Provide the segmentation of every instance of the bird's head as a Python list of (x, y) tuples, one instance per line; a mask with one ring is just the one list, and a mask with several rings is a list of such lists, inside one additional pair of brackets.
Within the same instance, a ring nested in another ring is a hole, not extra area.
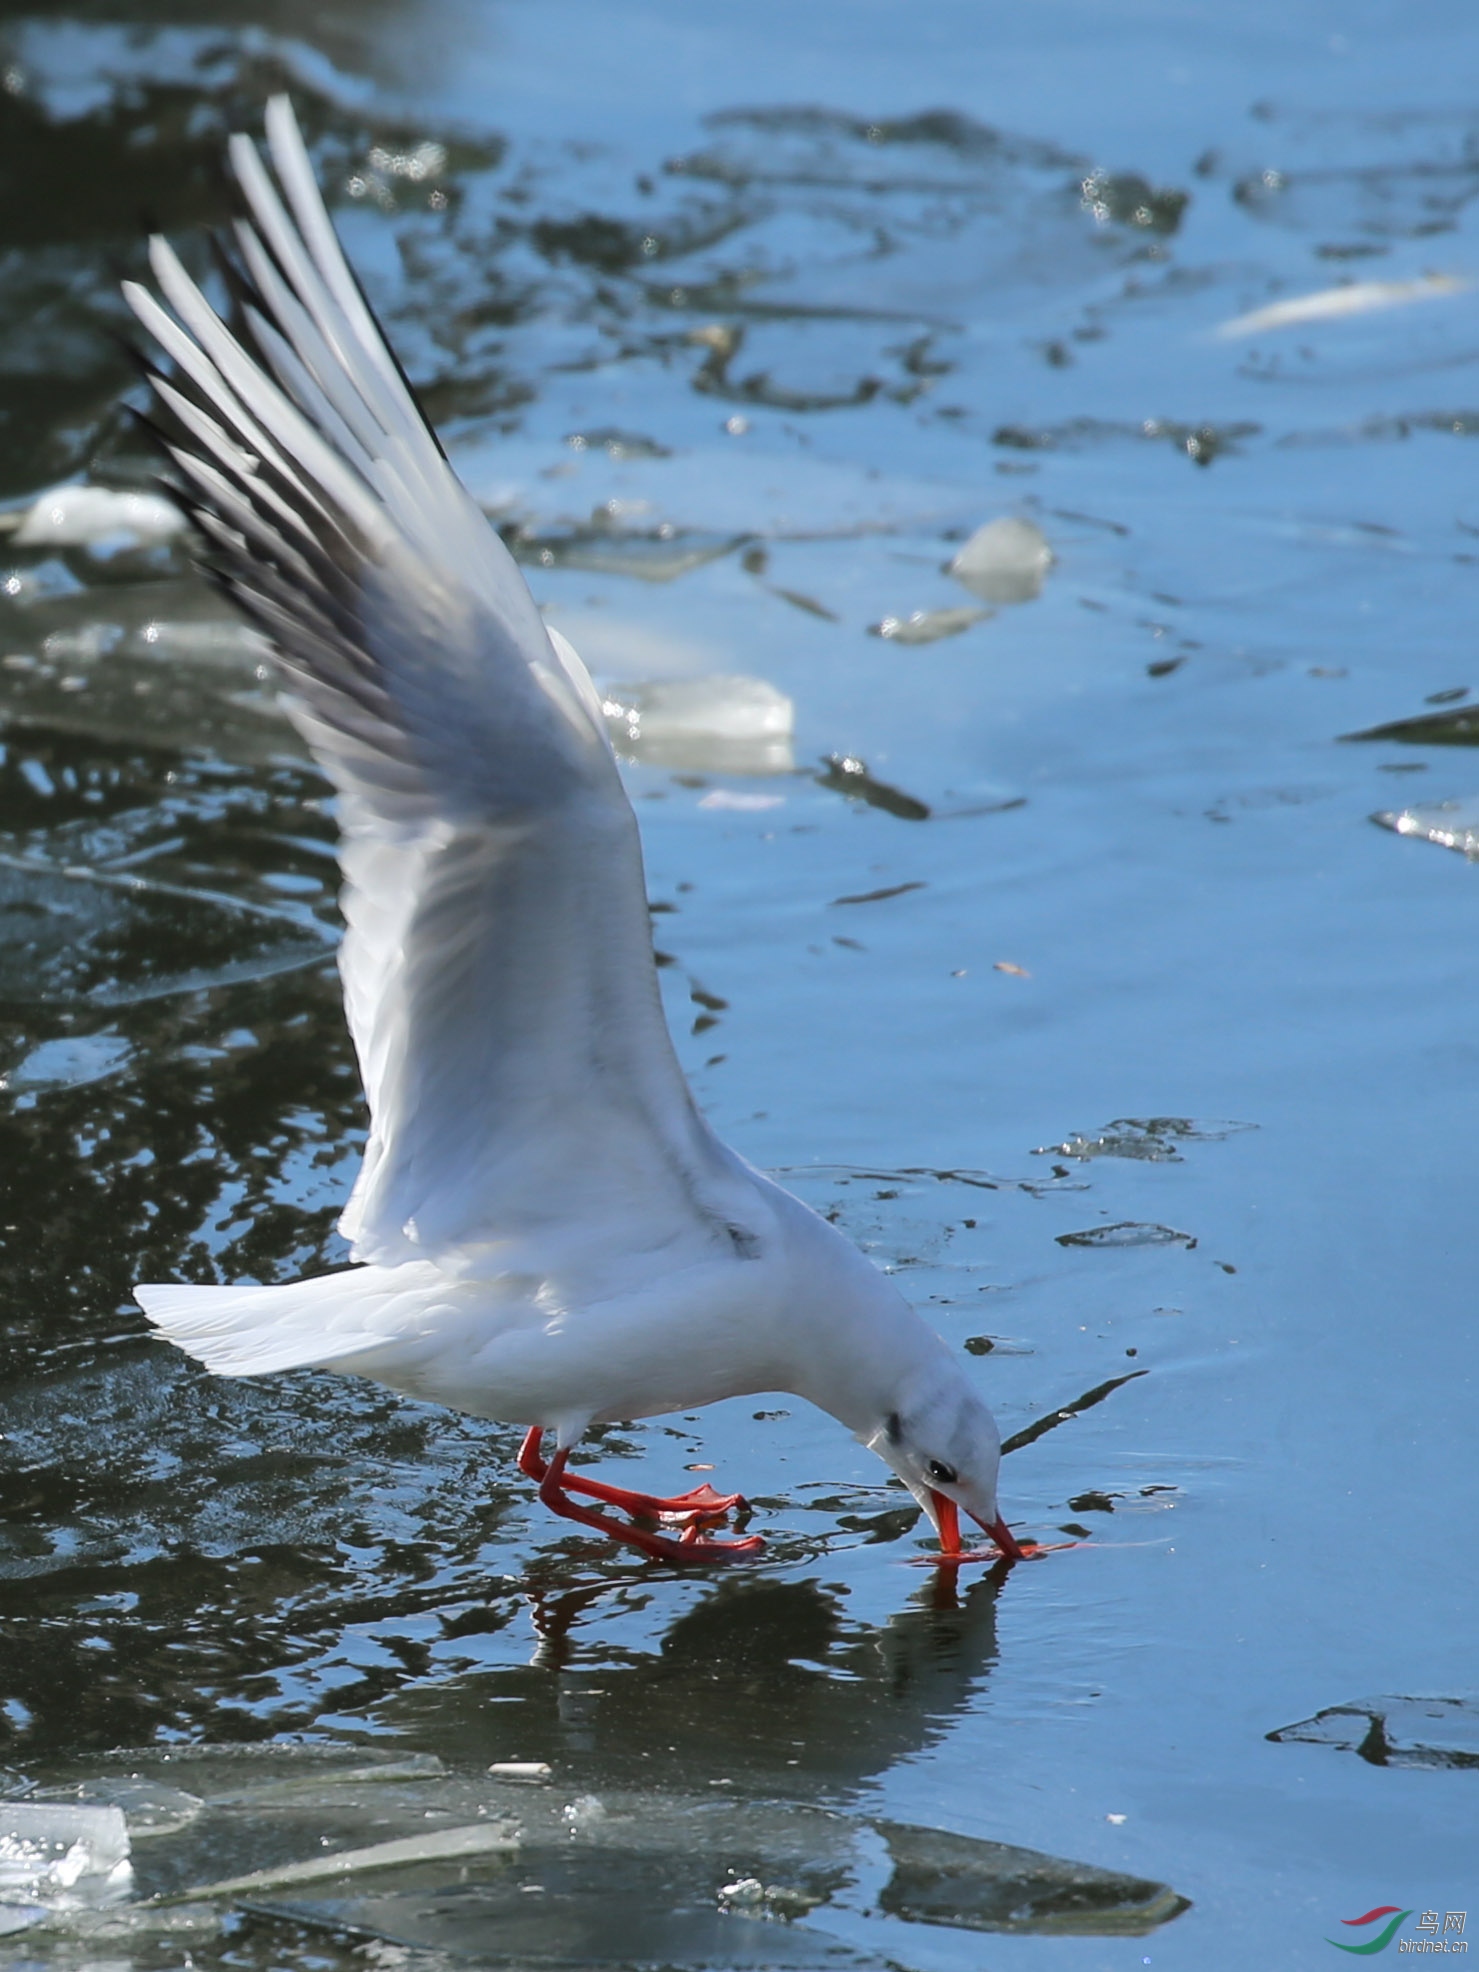
[(1022, 1551), (1001, 1517), (996, 1499), (1001, 1440), (992, 1413), (953, 1363), (941, 1361), (910, 1381), (865, 1442), (888, 1464), (914, 1495), (934, 1525), (944, 1554), (960, 1553), (959, 1514), (962, 1510), (993, 1538), (1006, 1558), (1020, 1559)]

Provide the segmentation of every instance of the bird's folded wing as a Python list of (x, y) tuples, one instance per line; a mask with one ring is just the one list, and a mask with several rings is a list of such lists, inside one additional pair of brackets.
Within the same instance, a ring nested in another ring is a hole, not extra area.
[(128, 301), (174, 364), (151, 378), (170, 419), (169, 443), (218, 580), (272, 641), (288, 687), (288, 708), (341, 795), (345, 999), (373, 1121), (364, 1167), (342, 1223), (358, 1258), (391, 1265), (417, 1257), (460, 1269), (558, 1274), (601, 1253), (673, 1264), (748, 1248), (757, 1196), (698, 1116), (672, 1051), (656, 987), (635, 819), (620, 783), (590, 681), (569, 645), (550, 637), (511, 557), (448, 466), (341, 254), (286, 98), (270, 104), (266, 126), (280, 193), (250, 140), (234, 138), (231, 158), (250, 216), (235, 225), (232, 328), (225, 327), (163, 240), (151, 241), (151, 265), (164, 301), (129, 283)]

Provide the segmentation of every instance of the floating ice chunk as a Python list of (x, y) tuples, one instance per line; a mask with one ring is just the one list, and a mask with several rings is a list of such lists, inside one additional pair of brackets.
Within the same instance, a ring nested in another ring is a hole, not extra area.
[(1188, 1908), (1186, 1901), (1164, 1884), (1015, 1846), (978, 1840), (931, 1829), (879, 1822), (895, 1867), (878, 1900), (880, 1910), (907, 1920), (983, 1931), (1085, 1935), (1143, 1935)]
[[(0, 1075), (0, 1091), (18, 1094), (49, 1088), (80, 1087), (105, 1079), (121, 1070), (131, 1058), (132, 1048), (125, 1038), (115, 1033), (103, 1033), (62, 1037), (37, 1045), (9, 1072)], [(80, 1799), (113, 1799), (109, 1796), (75, 1795)]]
[(1222, 323), (1215, 332), (1218, 337), (1227, 339), (1381, 310), (1464, 292), (1474, 285), (1469, 279), (1450, 275), (1434, 274), (1407, 280), (1353, 282), (1273, 303)]
[(183, 617), (179, 619), (151, 618), (130, 631), (124, 647), (128, 655), (173, 664), (185, 659), (224, 669), (251, 671), (270, 656), (271, 646), (267, 638), (247, 624), (236, 619)]
[(598, 1796), (589, 1793), (577, 1797), (562, 1808), (562, 1817), (573, 1836), (588, 1832), (607, 1820), (607, 1809)]
[(428, 1832), (360, 1848), (320, 1854), (301, 1861), (197, 1886), (168, 1901), (187, 1901), (252, 1893), (360, 1873), (424, 1863), (514, 1851), (521, 1846), (521, 1836), (511, 1825), (483, 1822)]
[(27, 1802), (0, 1802), (0, 1899), (19, 1904), (52, 1901), (90, 1879), (115, 1885), (127, 1876), (130, 1847), (124, 1815), (117, 1806), (50, 1805)]
[(947, 565), (945, 572), (990, 604), (1017, 604), (1036, 598), (1054, 558), (1045, 535), (1032, 521), (1005, 515), (979, 527)]
[(869, 627), (869, 633), (886, 640), (912, 646), (925, 644), (958, 634), (991, 616), (992, 610), (963, 607), (951, 607), (926, 611), (918, 610), (905, 617), (887, 616)]
[(1314, 1717), (1268, 1733), (1268, 1739), (1275, 1742), (1299, 1741), (1324, 1744), (1353, 1752), (1377, 1766), (1461, 1769), (1479, 1769), (1479, 1698), (1379, 1696), (1342, 1704), (1318, 1712)]
[(1479, 861), (1479, 796), (1411, 807), (1402, 811), (1382, 811), (1371, 816), (1373, 821), (1402, 835), (1418, 837), (1463, 854), (1470, 859)]
[(70, 1801), (84, 1805), (117, 1807), (123, 1814), (130, 1839), (137, 1840), (178, 1831), (197, 1817), (205, 1804), (200, 1797), (162, 1783), (133, 1775), (111, 1775), (60, 1787), (40, 1788), (31, 1798), (40, 1801)]
[(141, 491), (121, 491), (71, 483), (42, 492), (26, 512), (12, 538), (18, 547), (83, 546), (101, 556), (123, 549), (150, 546), (173, 538), (184, 530), (185, 523), (177, 507), (159, 495)]
[(705, 677), (610, 685), (602, 690), (602, 704), (614, 745), (624, 757), (692, 771), (780, 773), (792, 770), (793, 701), (763, 679), (719, 673)]

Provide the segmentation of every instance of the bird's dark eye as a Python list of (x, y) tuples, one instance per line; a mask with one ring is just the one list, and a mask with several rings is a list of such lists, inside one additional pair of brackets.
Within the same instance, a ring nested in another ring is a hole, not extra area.
[(942, 1461), (932, 1458), (927, 1463), (926, 1470), (929, 1477), (938, 1484), (949, 1485), (957, 1483), (958, 1475), (957, 1470)]

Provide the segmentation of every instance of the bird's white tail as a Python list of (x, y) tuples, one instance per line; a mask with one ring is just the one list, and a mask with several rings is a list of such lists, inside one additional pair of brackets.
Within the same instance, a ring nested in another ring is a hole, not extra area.
[(217, 1374), (236, 1376), (340, 1362), (384, 1345), (389, 1338), (415, 1331), (427, 1308), (446, 1288), (445, 1279), (423, 1262), (393, 1268), (363, 1267), (274, 1286), (203, 1286), (141, 1283), (133, 1291), (150, 1322), (170, 1341)]

